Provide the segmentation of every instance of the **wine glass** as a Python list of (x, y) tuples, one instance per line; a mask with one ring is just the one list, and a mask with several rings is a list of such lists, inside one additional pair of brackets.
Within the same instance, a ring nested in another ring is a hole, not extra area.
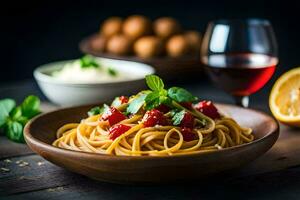
[(214, 83), (233, 96), (237, 105), (248, 107), (249, 101), (249, 95), (253, 94), (263, 87), (270, 79), (274, 73), (278, 61), (277, 54), (277, 45), (274, 33), (271, 25), (269, 21), (264, 19), (248, 19), (244, 20), (240, 19), (234, 20), (219, 20), (209, 23), (207, 30), (204, 36), (201, 48), (201, 60), (205, 65), (205, 70)]

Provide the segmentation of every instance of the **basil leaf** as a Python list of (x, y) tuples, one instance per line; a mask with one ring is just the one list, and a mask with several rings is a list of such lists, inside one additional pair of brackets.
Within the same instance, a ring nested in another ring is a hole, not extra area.
[(23, 127), (21, 123), (14, 121), (8, 121), (6, 128), (6, 134), (9, 139), (14, 141), (17, 142), (22, 142), (22, 143), (24, 142), (23, 131)]
[(164, 89), (164, 84), (161, 78), (155, 75), (146, 75), (145, 80), (146, 78), (146, 83), (150, 89), (154, 91), (158, 91)]
[(138, 112), (144, 104), (145, 103), (145, 99), (147, 95), (147, 93), (139, 93), (135, 99), (131, 101), (128, 107), (127, 108), (126, 113), (134, 114)]
[(150, 93), (146, 96), (145, 101), (145, 108), (146, 110), (150, 110), (159, 106), (160, 104), (160, 95), (159, 91), (155, 91)]
[(164, 97), (160, 97), (160, 102), (165, 105), (166, 105), (171, 108), (175, 106), (172, 105), (172, 99), (171, 99), (167, 96), (162, 96)]
[(109, 110), (110, 107), (106, 104), (102, 104), (104, 105), (101, 107), (97, 106), (92, 108), (88, 111), (88, 116), (92, 116), (105, 113), (108, 109)]
[(31, 95), (27, 97), (20, 106), (22, 110), (22, 116), (24, 116), (30, 119), (35, 116), (39, 114), (40, 112), (39, 107), (40, 109), (40, 102), (39, 98), (33, 95)]
[(21, 116), (15, 120), (20, 123), (24, 126), (26, 125), (26, 123), (30, 120), (28, 118), (24, 116)]
[(103, 113), (104, 109), (104, 107), (101, 107), (101, 109), (98, 105), (97, 107), (94, 107), (88, 111), (88, 116), (92, 116), (97, 115)]
[(175, 125), (176, 126), (181, 124), (182, 119), (183, 119), (186, 112), (186, 111), (183, 110), (177, 113), (172, 117), (173, 125)]
[(179, 87), (173, 87), (169, 89), (168, 90), (168, 96), (172, 99), (178, 102), (193, 102), (197, 100), (198, 98), (192, 95), (191, 93), (184, 89)]
[(146, 98), (145, 99), (145, 108), (146, 110), (150, 110), (155, 108), (162, 104), (164, 104), (170, 106), (171, 106), (171, 99), (167, 97), (167, 91), (163, 89), (163, 90), (158, 91), (154, 91), (148, 94)]
[(2, 99), (4, 100), (0, 100), (0, 127), (5, 124), (6, 120), (9, 115), (9, 114), (16, 105), (15, 101), (11, 99)]
[(9, 114), (12, 119), (15, 120), (21, 117), (22, 115), (22, 110), (20, 106), (18, 106), (14, 108), (13, 109), (10, 113), (11, 114)]
[(118, 76), (116, 75), (118, 74), (116, 70), (112, 68), (108, 68), (108, 74), (114, 77)]

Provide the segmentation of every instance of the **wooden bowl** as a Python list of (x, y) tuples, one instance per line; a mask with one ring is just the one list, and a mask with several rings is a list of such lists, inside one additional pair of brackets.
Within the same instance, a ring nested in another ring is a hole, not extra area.
[(221, 104), (217, 104), (218, 108), (223, 112), (235, 118), (241, 125), (250, 127), (253, 129), (256, 139), (251, 143), (212, 152), (205, 152), (188, 155), (162, 156), (157, 157), (143, 156), (134, 157), (128, 156), (115, 156), (73, 151), (59, 148), (50, 145), (55, 139), (56, 130), (64, 124), (72, 122), (79, 122), (82, 118), (86, 117), (86, 112), (93, 106), (85, 106), (62, 109), (48, 113), (43, 114), (31, 120), (26, 126), (24, 131), (26, 141), (31, 149), (46, 159), (55, 164), (77, 173), (82, 174), (91, 178), (108, 182), (127, 183), (133, 183), (142, 182), (146, 183), (176, 181), (187, 179), (197, 179), (202, 178), (222, 172), (238, 168), (253, 160), (270, 149), (277, 139), (279, 134), (278, 123), (271, 117), (261, 112), (231, 105)]
[(91, 42), (97, 35), (93, 35), (86, 38), (81, 41), (79, 45), (80, 50), (84, 53), (99, 57), (110, 58), (115, 59), (132, 61), (145, 63), (150, 65), (154, 67), (158, 75), (165, 79), (170, 80), (174, 80), (180, 77), (187, 77), (191, 78), (191, 76), (199, 78), (199, 76), (203, 76), (204, 72), (203, 71), (203, 66), (200, 61), (200, 55), (192, 55), (184, 57), (177, 58), (173, 58), (166, 56), (159, 57), (146, 59), (140, 58), (136, 56), (120, 56), (112, 54), (101, 52), (94, 51), (91, 47)]

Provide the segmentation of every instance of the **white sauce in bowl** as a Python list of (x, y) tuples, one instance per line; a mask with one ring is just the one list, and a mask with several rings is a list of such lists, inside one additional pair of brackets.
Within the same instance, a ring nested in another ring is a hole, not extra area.
[(139, 76), (134, 74), (128, 73), (126, 69), (120, 71), (114, 67), (106, 65), (105, 63), (101, 63), (100, 61), (95, 59), (95, 60), (99, 65), (99, 67), (82, 67), (81, 64), (80, 60), (74, 60), (76, 61), (66, 63), (60, 70), (55, 71), (51, 74), (53, 78), (54, 78), (62, 82), (69, 83), (98, 83), (117, 82), (127, 80), (131, 80), (136, 78)]

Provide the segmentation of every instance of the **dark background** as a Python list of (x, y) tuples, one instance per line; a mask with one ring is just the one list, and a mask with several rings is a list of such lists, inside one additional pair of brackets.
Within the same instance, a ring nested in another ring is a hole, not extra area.
[(35, 67), (52, 61), (75, 58), (81, 55), (78, 46), (79, 41), (83, 38), (98, 30), (100, 23), (106, 18), (113, 15), (122, 16), (127, 16), (133, 14), (142, 14), (154, 19), (161, 16), (172, 16), (179, 20), (185, 28), (196, 29), (203, 32), (205, 29), (208, 21), (221, 18), (242, 18), (253, 17), (269, 19), (273, 24), (279, 45), (279, 55), (280, 63), (276, 75), (288, 69), (300, 65), (299, 14), (300, 7), (294, 3), (286, 1), (265, 0), (231, 1), (220, 1), (214, 0), (200, 1), (178, 0), (168, 1), (140, 0), (106, 1), (41, 1), (11, 1), (1, 5), (1, 63), (0, 82), (12, 81), (32, 78), (32, 72)]

